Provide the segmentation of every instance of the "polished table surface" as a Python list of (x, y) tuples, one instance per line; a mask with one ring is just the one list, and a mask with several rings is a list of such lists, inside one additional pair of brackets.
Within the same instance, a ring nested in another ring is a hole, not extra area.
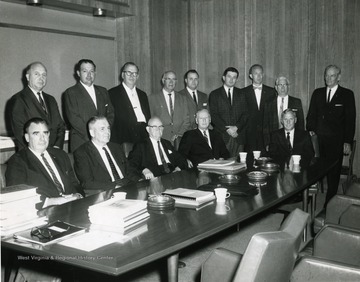
[[(148, 263), (164, 257), (170, 257), (191, 245), (237, 224), (245, 224), (244, 221), (251, 218), (260, 213), (273, 208), (312, 185), (326, 174), (330, 166), (319, 161), (306, 169), (302, 169), (297, 173), (282, 168), (279, 172), (271, 174), (267, 180), (267, 185), (258, 188), (249, 185), (246, 173), (254, 168), (238, 173), (240, 180), (237, 184), (225, 185), (233, 191), (242, 191), (246, 194), (232, 195), (226, 201), (227, 206), (225, 210), (215, 201), (199, 209), (177, 208), (169, 212), (150, 212), (150, 218), (144, 223), (146, 232), (132, 238), (124, 243), (114, 243), (89, 252), (62, 246), (58, 244), (42, 247), (33, 244), (17, 242), (13, 238), (2, 240), (2, 248), (18, 252), (50, 258), (65, 263), (112, 275), (119, 275)], [(212, 189), (219, 185), (225, 186), (219, 182), (219, 174), (201, 172), (196, 169), (185, 170), (156, 178), (150, 181), (144, 181), (115, 190), (118, 191), (126, 191), (128, 199), (139, 199), (146, 200), (149, 194), (158, 194), (165, 190), (179, 187)], [(106, 191), (101, 193), (59, 206), (48, 208), (40, 212), (48, 216), (49, 221), (60, 220), (77, 225), (88, 227), (90, 223), (87, 210), (89, 205), (106, 200), (111, 197), (113, 191)]]

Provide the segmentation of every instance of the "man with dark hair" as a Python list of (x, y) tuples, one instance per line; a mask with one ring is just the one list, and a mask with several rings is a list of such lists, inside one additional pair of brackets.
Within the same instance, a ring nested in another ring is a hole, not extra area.
[(268, 120), (271, 118), (264, 115), (265, 105), (269, 103), (276, 98), (276, 92), (274, 88), (264, 85), (263, 82), (264, 71), (262, 66), (258, 64), (255, 64), (249, 68), (249, 76), (252, 81), (252, 84), (246, 87), (241, 89), (241, 91), (245, 96), (248, 108), (249, 114), (249, 121), (247, 125), (246, 136), (246, 144), (245, 148), (247, 152), (251, 152), (255, 150), (265, 151), (265, 147), (263, 133), (263, 128), (264, 120)]
[(7, 185), (25, 184), (37, 187), (37, 193), (39, 193), (43, 202), (43, 208), (48, 206), (61, 204), (81, 198), (83, 192), (76, 178), (68, 156), (64, 151), (56, 148), (48, 147), (50, 133), (47, 122), (43, 119), (39, 118), (33, 118), (24, 124), (25, 138), (28, 143), (28, 147), (18, 152), (11, 157), (8, 162), (8, 166), (6, 173)]
[(69, 139), (70, 147), (70, 151), (74, 151), (82, 144), (89, 140), (87, 129), (87, 122), (92, 116), (99, 115), (106, 116), (111, 125), (113, 123), (114, 115), (114, 110), (109, 97), (107, 90), (103, 87), (94, 84), (96, 73), (96, 66), (92, 60), (86, 59), (81, 59), (76, 66), (76, 73), (79, 79), (79, 80), (76, 84), (65, 91), (63, 97), (65, 114), (70, 125), (70, 134)]
[(74, 153), (75, 166), (74, 166), (76, 174), (82, 186), (87, 194), (91, 194), (105, 190), (116, 188), (118, 188), (131, 182), (132, 181), (138, 181), (138, 176), (130, 177), (128, 170), (128, 164), (121, 145), (116, 143), (109, 142), (110, 140), (111, 132), (109, 123), (105, 117), (101, 116), (91, 117), (88, 123), (88, 129), (92, 140), (81, 145)]
[(111, 141), (120, 144), (124, 144), (125, 147), (137, 142), (143, 141), (148, 135), (146, 128), (147, 123), (150, 118), (150, 109), (147, 94), (135, 86), (139, 77), (139, 68), (134, 62), (126, 62), (120, 70), (121, 83), (117, 86), (109, 90), (109, 95), (115, 110), (115, 116), (114, 123), (112, 128)]
[(184, 78), (185, 88), (178, 92), (185, 97), (188, 105), (189, 110), (190, 126), (191, 129), (195, 129), (197, 126), (195, 119), (196, 112), (202, 109), (207, 109), (208, 105), (208, 95), (198, 90), (197, 90), (199, 82), (199, 76), (198, 72), (194, 69), (190, 69), (185, 73)]
[(307, 118), (307, 127), (311, 135), (317, 135), (319, 143), (320, 158), (324, 159), (328, 164), (337, 163), (329, 172), (327, 176), (327, 180), (328, 188), (325, 203), (325, 207), (333, 196), (337, 194), (340, 177), (343, 155), (350, 153), (355, 131), (356, 115), (355, 100), (353, 91), (342, 87), (338, 84), (341, 78), (341, 69), (335, 65), (330, 65), (325, 68), (324, 77), (326, 87), (315, 89), (312, 95)]
[(11, 122), (12, 130), (14, 134), (16, 146), (20, 149), (27, 147), (24, 137), (24, 130), (23, 132), (24, 124), (30, 119), (36, 117), (42, 117), (49, 125), (50, 134), (49, 147), (56, 147), (62, 149), (64, 141), (65, 131), (65, 125), (60, 115), (57, 103), (54, 97), (44, 92), (43, 90), (47, 82), (47, 71), (44, 65), (40, 62), (34, 62), (27, 67), (26, 76), (29, 85), (12, 97)]
[(241, 92), (240, 89), (235, 87), (239, 74), (238, 70), (233, 67), (229, 67), (224, 72), (222, 78), (223, 82), (223, 86), (211, 92), (209, 96), (209, 107), (213, 125), (215, 130), (221, 134), (231, 157), (237, 156), (239, 152), (243, 150), (245, 142), (245, 131), (248, 120), (248, 112), (245, 97)]

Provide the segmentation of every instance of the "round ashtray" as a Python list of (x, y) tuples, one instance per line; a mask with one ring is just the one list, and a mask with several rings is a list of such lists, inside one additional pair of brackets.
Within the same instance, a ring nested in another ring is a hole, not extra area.
[(225, 175), (223, 175), (219, 176), (219, 180), (222, 182), (227, 183), (236, 183), (240, 181), (241, 177), (237, 175), (233, 175), (227, 174)]
[(272, 159), (268, 157), (259, 157), (259, 158), (255, 160), (255, 164), (258, 166), (260, 166), (267, 163), (271, 161)]
[(247, 173), (247, 176), (249, 180), (249, 181), (254, 182), (264, 182), (268, 175), (266, 172), (262, 171), (254, 171)]
[(269, 163), (271, 162), (263, 164), (260, 167), (260, 169), (265, 171), (268, 172), (275, 172), (279, 171), (279, 165), (275, 163)]
[(163, 210), (174, 209), (175, 205), (175, 201), (172, 197), (164, 195), (154, 195), (156, 196), (151, 196), (148, 198), (148, 202), (147, 205), (149, 209), (158, 210)]

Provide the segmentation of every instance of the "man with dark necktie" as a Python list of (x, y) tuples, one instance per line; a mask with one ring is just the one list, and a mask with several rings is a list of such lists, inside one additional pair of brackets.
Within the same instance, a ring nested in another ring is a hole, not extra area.
[(68, 156), (64, 151), (56, 148), (49, 147), (49, 141), (50, 133), (48, 125), (46, 121), (40, 118), (33, 118), (26, 122), (24, 126), (25, 134), (25, 138), (28, 143), (28, 147), (15, 154), (9, 159), (6, 173), (7, 185), (25, 184), (37, 187), (37, 193), (39, 193), (43, 202), (43, 208), (53, 205), (58, 205), (81, 198), (83, 192), (76, 178)]
[(45, 120), (49, 125), (50, 136), (49, 143), (50, 147), (62, 148), (63, 146), (65, 133), (65, 125), (60, 115), (57, 103), (54, 97), (48, 94), (43, 91), (47, 82), (47, 71), (44, 65), (39, 62), (34, 62), (27, 67), (26, 72), (26, 78), (28, 82), (28, 86), (13, 96), (10, 101), (11, 109), (10, 119), (13, 133), (15, 137), (15, 143), (18, 149), (26, 148), (27, 145), (24, 139), (24, 131), (23, 133), (24, 124), (30, 119), (36, 117), (40, 117)]
[(179, 171), (188, 167), (186, 159), (178, 152), (175, 149), (168, 140), (162, 139), (164, 127), (161, 120), (156, 117), (152, 117), (148, 123), (147, 130), (150, 136), (144, 142), (136, 143), (129, 155), (129, 163), (131, 172), (146, 179), (150, 179), (158, 176), (172, 172)]
[(130, 174), (128, 168), (128, 163), (123, 151), (123, 148), (120, 144), (109, 142), (111, 135), (110, 125), (106, 117), (102, 116), (95, 116), (90, 119), (88, 123), (88, 128), (91, 140), (80, 146), (74, 153), (75, 166), (74, 166), (76, 174), (87, 195), (96, 193), (105, 190), (121, 187), (133, 181), (137, 181), (139, 177)]
[(198, 128), (185, 132), (179, 146), (179, 152), (183, 154), (187, 159), (191, 161), (194, 166), (196, 166), (200, 163), (206, 161), (210, 159), (224, 159), (229, 158), (230, 154), (226, 147), (221, 135), (217, 132), (209, 129), (211, 121), (211, 117), (207, 109), (201, 109), (196, 114), (196, 123)]
[(195, 116), (197, 111), (203, 109), (207, 109), (208, 105), (208, 95), (198, 90), (199, 78), (199, 74), (195, 69), (191, 69), (185, 73), (184, 78), (185, 88), (178, 92), (185, 97), (188, 105), (190, 121), (190, 128), (193, 129), (197, 128), (197, 123), (196, 125)]

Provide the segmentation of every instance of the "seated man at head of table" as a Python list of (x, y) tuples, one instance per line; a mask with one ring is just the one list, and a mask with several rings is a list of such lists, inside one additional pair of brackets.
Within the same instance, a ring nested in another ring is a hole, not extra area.
[(28, 144), (28, 147), (21, 150), (15, 154), (9, 159), (6, 174), (7, 185), (25, 184), (38, 187), (37, 192), (41, 195), (41, 199), (44, 201), (43, 208), (53, 205), (58, 205), (81, 198), (83, 192), (76, 178), (68, 156), (64, 151), (53, 147), (49, 147), (49, 141), (50, 133), (47, 122), (44, 119), (35, 117), (25, 123), (24, 128), (25, 133), (24, 137)]
[(308, 132), (299, 128), (295, 128), (295, 124), (297, 121), (296, 113), (291, 109), (286, 109), (281, 116), (281, 121), (283, 125), (283, 128), (276, 130), (271, 133), (270, 138), (269, 154), (271, 158), (278, 162), (288, 164), (292, 155), (300, 155), (301, 157), (300, 165), (304, 166), (308, 165), (314, 156), (314, 151), (313, 146), (310, 135)]
[(211, 117), (209, 111), (205, 109), (197, 111), (195, 119), (197, 125), (197, 129), (190, 130), (185, 132), (179, 146), (179, 152), (183, 154), (186, 158), (190, 160), (195, 167), (200, 163), (206, 161), (210, 159), (218, 159), (229, 158), (230, 154), (226, 147), (221, 135), (217, 132), (213, 130), (208, 130), (211, 122)]
[(152, 117), (148, 123), (147, 130), (150, 136), (144, 141), (136, 144), (130, 153), (128, 158), (131, 172), (132, 171), (141, 177), (142, 176), (146, 179), (150, 179), (168, 173), (188, 168), (187, 161), (180, 153), (176, 151), (169, 141), (162, 138), (164, 127), (161, 120), (157, 117)]
[(86, 194), (93, 194), (101, 191), (120, 187), (129, 183), (132, 181), (136, 181), (140, 178), (129, 173), (127, 160), (124, 154), (123, 147), (116, 143), (109, 142), (111, 134), (110, 125), (106, 117), (102, 116), (93, 116), (88, 123), (88, 128), (91, 138), (91, 140), (83, 144), (75, 150), (74, 155), (75, 166), (74, 166), (76, 174), (82, 186), (85, 190)]

